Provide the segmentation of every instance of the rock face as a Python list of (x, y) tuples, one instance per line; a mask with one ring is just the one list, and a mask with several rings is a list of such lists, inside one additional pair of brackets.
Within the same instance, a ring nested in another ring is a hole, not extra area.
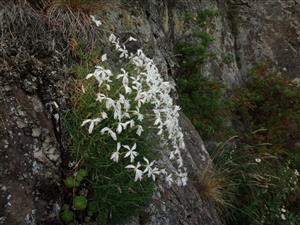
[(11, 4), (1, 6), (0, 13), (1, 40), (0, 75), (0, 116), (1, 120), (0, 143), (0, 224), (14, 225), (21, 224), (58, 224), (58, 216), (60, 204), (61, 182), (61, 173), (60, 169), (61, 155), (57, 126), (54, 116), (50, 111), (56, 109), (53, 101), (57, 100), (59, 105), (64, 105), (65, 98), (61, 93), (66, 82), (61, 56), (54, 51), (53, 33), (47, 32), (41, 18), (37, 17), (30, 8), (25, 8)]
[[(53, 131), (52, 123), (49, 119), (40, 100), (34, 96), (29, 96), (21, 89), (13, 85), (5, 84), (1, 78), (0, 84), (2, 88), (0, 102), (2, 106), (0, 110), (1, 115), (2, 127), (0, 134), (1, 141), (0, 145), (1, 153), (0, 177), (1, 181), (1, 220), (0, 224), (31, 224), (35, 224), (35, 217), (44, 218), (47, 222), (51, 222), (56, 216), (54, 210), (59, 210), (58, 206), (57, 192), (59, 192), (59, 184), (60, 180), (59, 171), (60, 155), (58, 147)], [(41, 207), (43, 211), (39, 210)]]
[(255, 63), (264, 63), (270, 68), (274, 67), (282, 73), (287, 75), (291, 78), (299, 77), (300, 65), (299, 66), (300, 50), (300, 0), (289, 0), (255, 1), (245, 0), (242, 4), (235, 6), (235, 11), (236, 16), (233, 21), (237, 31), (236, 38), (236, 44), (237, 54), (240, 59), (241, 73), (245, 75)]
[[(60, 31), (51, 30), (44, 18), (27, 6), (17, 6), (12, 0), (9, 4), (0, 4), (1, 51), (0, 62), (0, 119), (2, 127), (0, 134), (0, 224), (16, 225), (21, 224), (60, 224), (58, 217), (59, 206), (61, 198), (61, 174), (60, 167), (63, 141), (59, 131), (60, 111), (66, 107), (68, 79), (65, 70), (65, 42)], [(185, 27), (184, 18), (187, 12), (194, 14), (204, 9), (213, 9), (218, 11), (219, 15), (203, 28), (215, 39), (209, 50), (215, 54), (216, 58), (205, 63), (204, 74), (221, 80), (229, 87), (241, 84), (251, 67), (257, 63), (266, 63), (270, 68), (275, 66), (293, 78), (299, 76), (300, 40), (300, 0), (270, 0), (262, 1), (242, 0), (238, 1), (198, 0), (131, 0), (124, 3), (117, 1), (109, 7), (108, 11), (99, 12), (99, 16), (103, 19), (103, 30), (113, 30), (122, 40), (132, 36), (139, 39), (138, 43), (127, 48), (134, 50), (142, 47), (147, 54), (153, 58), (165, 79), (173, 82), (177, 64), (174, 55), (174, 45), (188, 34), (191, 27)], [(152, 203), (146, 211), (149, 216), (147, 222), (137, 216), (131, 224), (172, 225), (180, 224), (189, 225), (216, 225), (221, 223), (211, 202), (201, 196), (196, 185), (210, 166), (209, 156), (200, 137), (188, 119), (182, 114), (181, 125), (185, 135), (187, 149), (183, 156), (192, 181), (184, 188), (173, 187), (170, 189), (162, 188), (163, 184), (159, 184)], [(104, 41), (100, 48), (107, 48)], [(167, 156), (164, 160), (168, 164)]]

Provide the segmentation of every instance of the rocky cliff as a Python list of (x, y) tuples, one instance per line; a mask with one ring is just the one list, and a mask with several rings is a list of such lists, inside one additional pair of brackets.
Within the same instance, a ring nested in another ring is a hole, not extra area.
[[(0, 3), (1, 52), (0, 61), (0, 99), (1, 105), (0, 112), (2, 128), (0, 132), (0, 224), (60, 224), (58, 217), (62, 196), (62, 180), (61, 163), (67, 151), (60, 121), (62, 114), (68, 107), (68, 84), (72, 78), (66, 69), (70, 63), (67, 56), (68, 43), (62, 31), (49, 25), (49, 21), (40, 13), (37, 4), (17, 3), (13, 1)], [(300, 39), (300, 0), (268, 0), (262, 1), (234, 0), (145, 0), (141, 1), (130, 0), (111, 3), (97, 14), (103, 23), (103, 30), (112, 30), (121, 38), (135, 37), (139, 40), (134, 48), (143, 48), (154, 60), (164, 78), (172, 82), (175, 77), (178, 65), (174, 51), (176, 44), (188, 35), (194, 25), (183, 22), (187, 12), (193, 15), (204, 9), (217, 10), (219, 15), (202, 28), (214, 38), (209, 50), (217, 56), (205, 63), (204, 70), (206, 76), (221, 80), (229, 87), (242, 84), (250, 68), (257, 63), (266, 63), (270, 68), (275, 67), (292, 78), (299, 77)], [(210, 158), (199, 135), (187, 118), (182, 114), (181, 123), (187, 147), (184, 156), (191, 180), (185, 188), (174, 187), (162, 190), (159, 183), (152, 202), (146, 211), (149, 217), (145, 223), (139, 216), (130, 224), (156, 224), (173, 225), (177, 224), (194, 225), (206, 225), (221, 224), (213, 204), (200, 194), (195, 179), (201, 179), (210, 166)], [(106, 41), (100, 41), (99, 48), (106, 48)], [(224, 58), (231, 57), (230, 63), (224, 63)]]

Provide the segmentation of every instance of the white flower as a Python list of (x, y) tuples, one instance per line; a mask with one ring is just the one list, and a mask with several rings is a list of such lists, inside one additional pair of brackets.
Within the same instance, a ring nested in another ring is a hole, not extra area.
[(100, 103), (107, 98), (107, 96), (101, 93), (97, 93), (97, 96), (96, 101), (99, 101)]
[(103, 62), (107, 60), (107, 54), (103, 54), (101, 57), (101, 61)]
[(119, 160), (119, 151), (114, 151), (116, 152), (112, 152), (114, 153), (112, 154), (110, 159), (115, 162), (118, 162)]
[(101, 112), (101, 115), (103, 119), (109, 118), (108, 117), (106, 112), (105, 112)]
[(122, 123), (124, 129), (127, 129), (128, 124), (130, 128), (133, 128), (135, 124), (134, 120), (130, 120), (124, 123)]
[(123, 83), (124, 83), (124, 79), (126, 79), (126, 82), (125, 83), (128, 84), (128, 73), (125, 69), (121, 68), (122, 73), (117, 76), (117, 79), (122, 78), (123, 78)]
[(142, 122), (142, 121), (144, 118), (143, 114), (140, 113), (140, 108), (138, 107), (135, 108), (137, 109), (133, 111), (133, 114), (137, 116), (137, 120), (138, 120)]
[(121, 51), (120, 58), (124, 58), (122, 57), (127, 58), (128, 58), (128, 51), (124, 45), (123, 46), (118, 48), (119, 49), (117, 49), (120, 53)]
[(121, 147), (121, 143), (119, 141), (117, 144), (117, 150), (112, 154), (110, 159), (115, 162), (118, 162), (119, 160), (119, 155), (120, 155), (119, 151)]
[(115, 101), (114, 100), (110, 98), (106, 98), (106, 104), (105, 105), (107, 109), (110, 109), (115, 107)]
[(122, 131), (123, 129), (122, 123), (118, 123), (118, 125), (116, 131), (119, 135)]
[(281, 217), (282, 220), (286, 220), (286, 218), (285, 213), (284, 215), (282, 212)]
[(171, 151), (169, 154), (169, 159), (171, 160), (175, 159), (175, 156), (174, 151)]
[(117, 141), (117, 137), (115, 132), (113, 132), (110, 128), (106, 127), (101, 130), (101, 134), (103, 134), (108, 133), (111, 137), (113, 140)]
[(110, 34), (109, 39), (110, 42), (115, 43), (117, 39), (115, 35), (114, 34)]
[(95, 119), (90, 119), (84, 120), (82, 124), (80, 125), (83, 126), (84, 126), (88, 123), (90, 123), (88, 131), (90, 135), (91, 134), (94, 128), (94, 126), (101, 122), (103, 119), (101, 118), (97, 118)]
[(128, 150), (124, 157), (125, 158), (130, 157), (130, 161), (131, 163), (134, 162), (135, 157), (138, 155), (138, 152), (134, 151), (136, 148), (136, 142), (131, 148), (127, 145), (124, 145), (122, 146)]
[(119, 141), (117, 144), (117, 151), (119, 151), (121, 147), (121, 143)]
[(125, 93), (128, 94), (132, 93), (132, 90), (129, 86), (125, 85), (124, 84)]
[(87, 75), (86, 78), (87, 79), (91, 79), (89, 78), (94, 77), (98, 82), (99, 87), (101, 86), (103, 82), (113, 82), (110, 79), (113, 75), (111, 71), (100, 66), (96, 66), (96, 68), (94, 72)]
[(136, 66), (141, 68), (145, 65), (144, 64), (143, 60), (138, 57), (134, 57), (133, 56), (132, 61), (135, 65)]
[(145, 168), (143, 172), (143, 173), (147, 173), (148, 177), (152, 177), (153, 181), (155, 181), (156, 177), (157, 174), (158, 176), (160, 172), (157, 167), (153, 168), (152, 168), (155, 162), (156, 161), (152, 161), (150, 164), (148, 159), (144, 157), (145, 158), (143, 158), (146, 163)]
[(177, 185), (180, 186), (185, 186), (187, 183), (187, 174), (186, 172), (182, 172), (180, 170), (177, 178)]
[(259, 162), (260, 164), (261, 160), (260, 158), (256, 158), (255, 160), (258, 164)]
[(98, 27), (103, 24), (101, 22), (101, 21), (96, 19), (95, 16), (92, 15), (90, 16), (92, 20), (96, 25)]
[(299, 173), (297, 169), (295, 169), (294, 174), (297, 176), (299, 176)]
[(172, 185), (174, 181), (172, 177), (172, 174), (170, 174), (166, 177), (166, 181), (169, 186), (171, 186)]
[(138, 128), (136, 132), (137, 135), (140, 136), (141, 136), (142, 132), (144, 131), (142, 126), (140, 125), (137, 126)]
[(131, 36), (130, 36), (128, 40), (129, 41), (137, 41), (137, 39), (136, 39)]
[(125, 110), (128, 111), (130, 108), (130, 104), (129, 100), (128, 100), (123, 96), (125, 95), (119, 94), (119, 102), (123, 104)]
[(136, 166), (132, 165), (129, 165), (124, 168), (130, 169), (134, 169), (135, 173), (135, 177), (134, 181), (142, 180), (143, 172), (143, 171), (139, 169), (141, 166), (140, 162), (138, 162)]

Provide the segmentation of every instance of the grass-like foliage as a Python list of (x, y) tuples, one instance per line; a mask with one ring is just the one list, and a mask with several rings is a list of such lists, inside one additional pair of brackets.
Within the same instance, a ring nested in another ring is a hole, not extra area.
[(52, 11), (60, 10), (76, 12), (83, 13), (88, 15), (93, 13), (98, 10), (101, 10), (101, 6), (103, 9), (104, 5), (103, 0), (98, 1), (94, 0), (50, 0), (48, 4), (49, 10)]
[[(171, 186), (174, 182), (178, 185), (185, 185), (187, 180), (187, 174), (182, 161), (180, 150), (184, 148), (183, 136), (178, 123), (179, 107), (174, 105), (170, 93), (172, 87), (169, 82), (163, 81), (155, 65), (140, 49), (135, 53), (129, 53), (124, 44), (137, 40), (130, 36), (125, 43), (121, 43), (115, 35), (111, 34), (108, 39), (113, 51), (109, 57), (96, 51), (88, 51), (80, 45), (73, 54), (81, 61), (72, 69), (76, 75), (72, 96), (72, 109), (66, 116), (66, 125), (70, 140), (71, 155), (75, 162), (74, 171), (84, 167), (88, 174), (86, 179), (88, 183), (84, 189), (80, 190), (81, 186), (76, 180), (76, 175), (66, 179), (65, 183), (72, 187), (72, 180), (80, 201), (86, 196), (89, 200), (87, 206), (87, 215), (99, 224), (116, 223), (124, 222), (144, 206), (150, 200), (153, 190), (153, 181), (159, 179)], [(160, 154), (155, 150), (160, 145), (164, 145), (166, 151), (174, 165), (176, 171), (170, 171), (159, 159)], [(85, 200), (76, 205), (80, 210), (85, 209)], [(92, 17), (93, 21), (97, 24), (101, 23)], [(67, 208), (66, 215), (71, 215)], [(120, 62), (111, 66), (116, 60)], [(91, 69), (96, 65), (95, 70)]]
[(257, 137), (263, 130), (250, 133), (246, 133), (227, 142), (220, 145), (215, 151), (211, 153), (214, 163), (214, 170), (223, 177), (222, 191), (225, 205), (221, 205), (221, 216), (226, 224), (268, 225), (279, 224), (298, 224), (300, 219), (299, 208), (297, 205), (297, 198), (299, 198), (299, 174), (292, 163), (289, 160), (273, 154), (276, 149), (268, 143), (261, 142)]
[[(0, 22), (1, 32), (1, 39), (3, 46), (5, 39), (9, 40), (9, 45), (16, 46), (17, 49), (19, 45), (28, 46), (27, 48), (36, 55), (40, 57), (44, 57), (50, 52), (55, 50), (59, 51), (63, 51), (67, 46), (64, 38), (60, 29), (50, 28), (49, 29), (47, 21), (45, 18), (40, 12), (31, 7), (31, 5), (26, 1), (1, 1), (0, 4), (1, 11), (3, 18)], [(1, 48), (1, 54), (5, 54), (3, 51), (5, 48)]]
[[(83, 49), (76, 49), (82, 60), (81, 64), (74, 66), (73, 71), (76, 75), (76, 79), (74, 82), (74, 91), (72, 99), (73, 110), (66, 115), (66, 126), (70, 139), (70, 146), (73, 159), (87, 169), (89, 175), (88, 179), (90, 188), (88, 212), (92, 218), (100, 224), (104, 224), (124, 221), (132, 216), (150, 200), (153, 190), (153, 184), (150, 179), (146, 179), (141, 182), (134, 182), (134, 175), (131, 171), (123, 169), (129, 164), (125, 160), (115, 164), (111, 159), (111, 155), (116, 146), (110, 137), (101, 135), (100, 128), (95, 127), (94, 132), (90, 134), (87, 129), (81, 127), (83, 121), (87, 118), (99, 113), (103, 108), (95, 102), (95, 97), (99, 90), (96, 83), (85, 79), (86, 75), (92, 71), (94, 63), (98, 61), (101, 55), (97, 52), (84, 53)], [(143, 136), (136, 142), (140, 146), (139, 153), (145, 155), (151, 155), (151, 149), (155, 147), (155, 142), (151, 144), (145, 139), (149, 132), (145, 131)], [(118, 141), (122, 142), (131, 140), (130, 133), (118, 137)], [(107, 120), (105, 124), (115, 123)], [(114, 87), (119, 88), (119, 84)], [(117, 90), (112, 90), (117, 93)]]
[(245, 86), (236, 90), (232, 99), (234, 124), (243, 124), (242, 129), (240, 125), (236, 130), (241, 136), (232, 141), (225, 143), (212, 153), (216, 170), (221, 172), (226, 180), (225, 184), (226, 190), (224, 191), (226, 201), (230, 203), (233, 207), (228, 208), (232, 217), (227, 218), (228, 224), (240, 224), (241, 220), (245, 224), (265, 224), (269, 225), (274, 224), (298, 224), (300, 220), (299, 205), (300, 194), (299, 175), (300, 166), (299, 161), (300, 149), (298, 143), (300, 131), (300, 118), (299, 114), (300, 104), (300, 88), (293, 82), (280, 76), (268, 73), (266, 67), (259, 66), (254, 69), (249, 81)]
[[(299, 182), (300, 158), (299, 138), (300, 132), (300, 89), (297, 83), (278, 75), (269, 72), (266, 67), (262, 65), (258, 65), (253, 70), (251, 74), (250, 79), (245, 86), (237, 90), (233, 98), (234, 114), (236, 119), (244, 123), (244, 128), (239, 132), (249, 132), (257, 129), (247, 140), (247, 144), (250, 145), (255, 149), (259, 146), (259, 150), (254, 150), (251, 156), (251, 149), (241, 153), (239, 149), (233, 158), (239, 167), (234, 170), (243, 170), (250, 175), (244, 177), (248, 190), (240, 186), (239, 195), (245, 195), (245, 193), (251, 193), (242, 205), (243, 213), (236, 214), (242, 220), (250, 220), (255, 217), (256, 221), (248, 224), (297, 224), (300, 220), (299, 206), (300, 194)], [(247, 167), (243, 169), (244, 165), (249, 165), (251, 158), (256, 160), (257, 169)], [(251, 186), (254, 177), (258, 182)], [(249, 163), (241, 161), (245, 158)], [(246, 148), (243, 144), (240, 148)], [(243, 155), (242, 158), (237, 155)]]
[(203, 199), (213, 202), (216, 206), (225, 207), (227, 203), (226, 201), (225, 203), (225, 197), (223, 196), (225, 191), (224, 188), (224, 179), (223, 174), (219, 174), (215, 171), (209, 170), (207, 170), (204, 175), (200, 180), (198, 178), (197, 181), (193, 184), (196, 186), (197, 190), (201, 195)]
[(51, 27), (55, 27), (56, 29), (60, 29), (64, 35), (65, 39), (70, 40), (71, 49), (72, 47), (72, 40), (79, 39), (83, 41), (90, 46), (94, 46), (95, 42), (99, 42), (100, 38), (101, 32), (91, 21), (90, 16), (91, 15), (110, 9), (112, 4), (117, 4), (106, 0), (49, 0), (44, 2), (42, 6), (43, 11), (45, 14)]
[[(131, 171), (123, 169), (129, 164), (126, 162), (115, 163), (110, 159), (112, 152), (116, 147), (109, 137), (102, 136), (98, 128), (90, 135), (87, 130), (81, 128), (82, 121), (95, 113), (99, 113), (99, 107), (95, 102), (95, 98), (97, 85), (84, 80), (78, 79), (76, 83), (81, 85), (76, 87), (78, 92), (74, 97), (74, 109), (71, 113), (67, 115), (68, 120), (67, 123), (68, 132), (70, 135), (71, 149), (74, 159), (84, 165), (90, 175), (89, 180), (91, 187), (91, 193), (89, 197), (90, 201), (90, 212), (96, 214), (96, 220), (101, 224), (105, 224), (109, 221), (119, 222), (135, 214), (138, 209), (144, 206), (151, 197), (153, 189), (153, 185), (150, 179), (146, 179), (141, 182), (134, 182), (134, 175)], [(141, 138), (138, 143), (141, 147), (140, 152), (147, 155), (153, 146), (144, 144), (147, 141)], [(89, 69), (82, 66), (78, 66), (75, 70), (77, 75), (81, 76), (85, 76)], [(118, 141), (127, 140), (127, 134)], [(81, 87), (85, 88), (85, 93), (82, 93)]]

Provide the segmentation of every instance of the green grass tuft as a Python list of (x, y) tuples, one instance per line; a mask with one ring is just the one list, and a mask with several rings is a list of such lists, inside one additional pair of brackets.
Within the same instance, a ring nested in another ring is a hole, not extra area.
[[(112, 153), (116, 148), (116, 143), (109, 137), (100, 134), (100, 128), (96, 126), (93, 132), (89, 134), (86, 128), (81, 127), (82, 122), (88, 118), (93, 117), (103, 110), (101, 105), (94, 101), (99, 90), (98, 85), (90, 80), (85, 80), (85, 76), (94, 69), (92, 65), (99, 60), (100, 52), (93, 52), (85, 53), (79, 49), (75, 52), (80, 60), (78, 65), (74, 66), (73, 71), (75, 74), (74, 86), (72, 96), (72, 102), (73, 108), (65, 116), (65, 126), (69, 136), (71, 155), (73, 160), (79, 164), (79, 168), (85, 168), (88, 174), (87, 179), (88, 199), (87, 214), (98, 224), (119, 224), (125, 222), (139, 210), (145, 206), (151, 199), (154, 187), (152, 180), (145, 178), (140, 182), (134, 182), (134, 173), (130, 170), (124, 169), (129, 163), (121, 159), (117, 164), (110, 159)], [(150, 142), (149, 136), (152, 132), (144, 127), (145, 131), (139, 140), (136, 139), (135, 131), (128, 132), (124, 132), (118, 136), (118, 142), (130, 144), (136, 142), (139, 148), (138, 150), (140, 155), (149, 157), (149, 159), (153, 158), (153, 149), (156, 143)], [(101, 123), (101, 126), (111, 125), (115, 121), (106, 120)], [(115, 81), (112, 88), (119, 88), (120, 84)], [(143, 158), (137, 157), (137, 160), (142, 161)]]

